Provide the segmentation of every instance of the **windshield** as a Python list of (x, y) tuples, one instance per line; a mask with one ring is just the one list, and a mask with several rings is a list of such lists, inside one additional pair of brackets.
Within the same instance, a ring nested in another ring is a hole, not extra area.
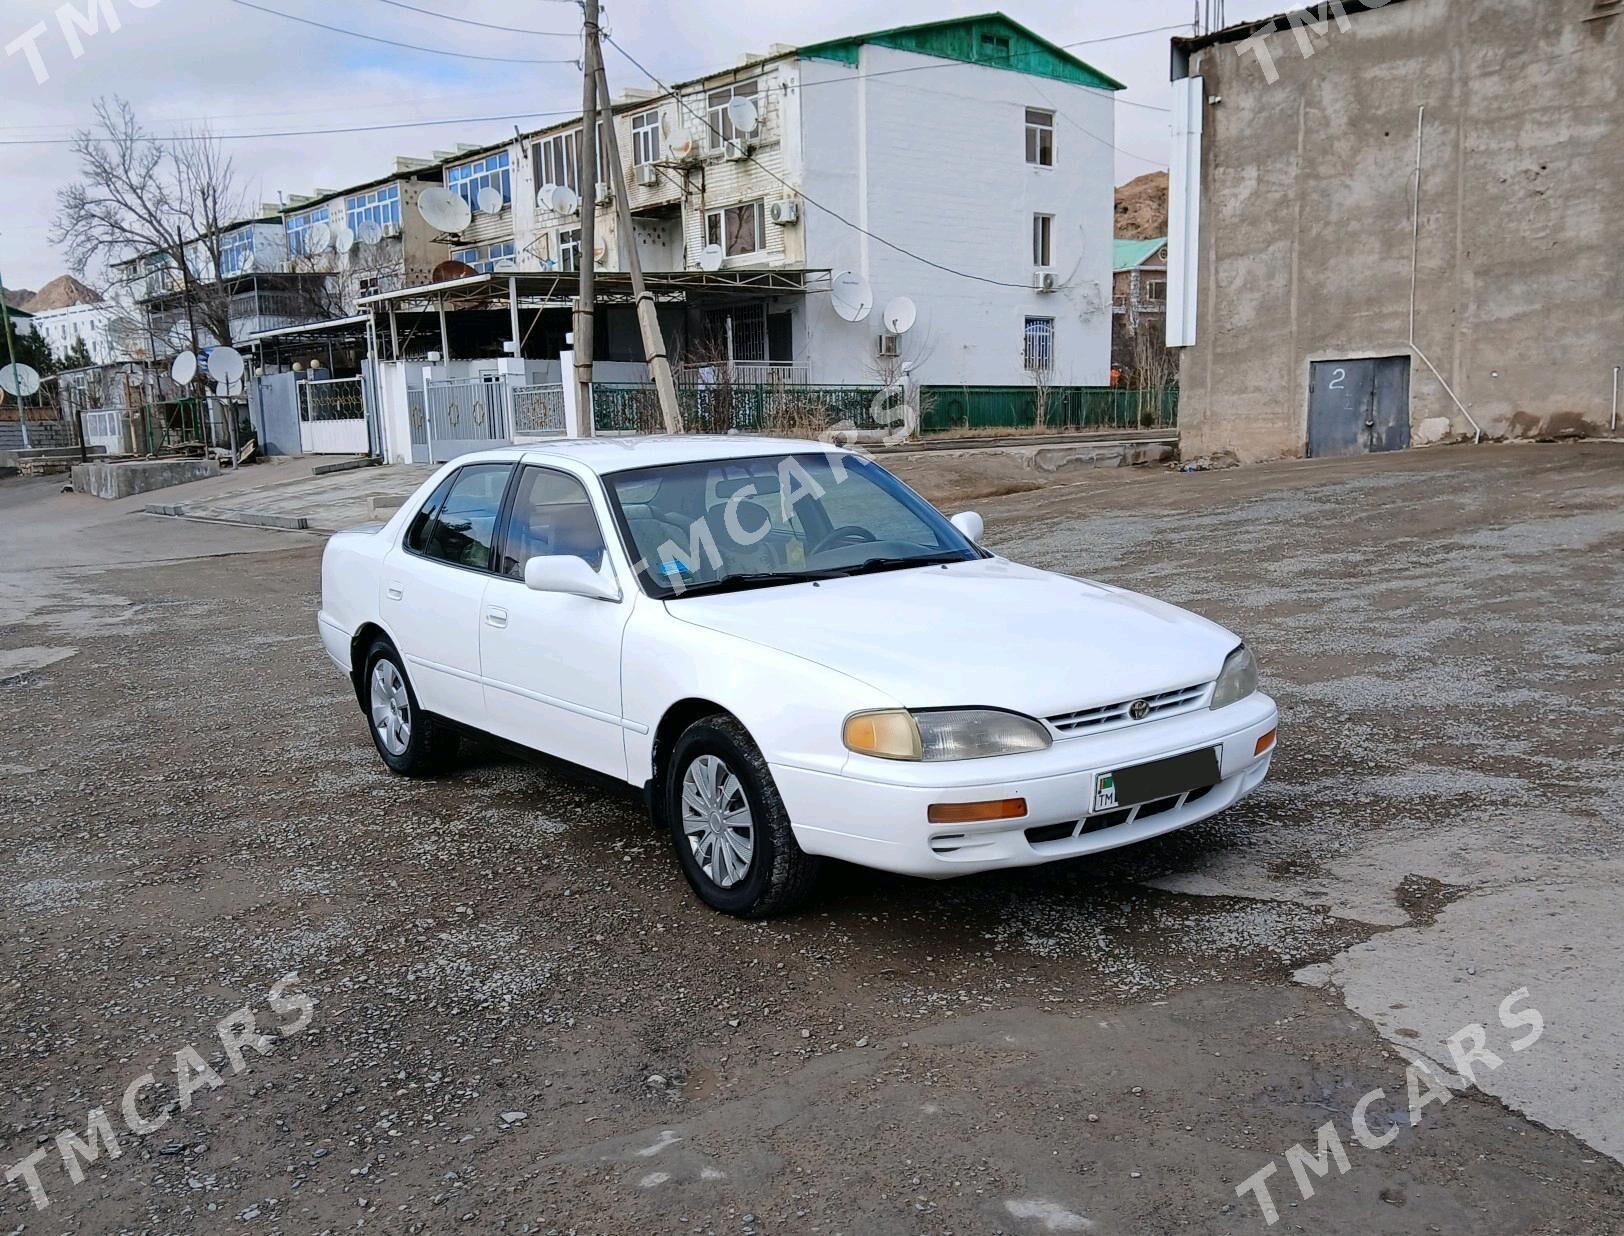
[(882, 468), (858, 456), (834, 453), (781, 455), (666, 465), (610, 474), (604, 478), (616, 517), (637, 559), (639, 577), (649, 594), (667, 598), (975, 559), (980, 551), (941, 515)]

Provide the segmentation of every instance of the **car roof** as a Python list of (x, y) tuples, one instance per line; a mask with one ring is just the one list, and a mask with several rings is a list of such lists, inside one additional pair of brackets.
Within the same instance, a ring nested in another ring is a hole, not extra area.
[(459, 464), (487, 460), (553, 458), (570, 460), (599, 474), (667, 464), (807, 453), (851, 454), (842, 448), (818, 441), (739, 435), (693, 435), (621, 436), (555, 440), (504, 448), (458, 457)]

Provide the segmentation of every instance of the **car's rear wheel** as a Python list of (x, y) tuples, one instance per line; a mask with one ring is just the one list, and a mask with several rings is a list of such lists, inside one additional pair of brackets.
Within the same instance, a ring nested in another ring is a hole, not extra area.
[(370, 647), (364, 666), (362, 703), (368, 719), (371, 735), (381, 758), (391, 770), (406, 776), (429, 776), (443, 771), (455, 756), (459, 742), (457, 732), (436, 716), (422, 712), (397, 650), (387, 640), (379, 639)]
[(666, 812), (683, 872), (701, 899), (716, 910), (742, 917), (764, 917), (788, 911), (804, 901), (815, 883), (819, 861), (800, 849), (764, 758), (742, 726), (730, 717), (717, 715), (693, 723), (677, 740), (667, 768), (665, 786)]

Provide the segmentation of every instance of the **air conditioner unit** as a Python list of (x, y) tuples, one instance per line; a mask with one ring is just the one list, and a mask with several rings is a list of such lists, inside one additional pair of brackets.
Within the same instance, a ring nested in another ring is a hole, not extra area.
[(1056, 278), (1052, 272), (1036, 271), (1033, 276), (1033, 288), (1040, 293), (1052, 293), (1056, 291)]
[(894, 358), (899, 356), (899, 336), (891, 333), (883, 333), (878, 336), (877, 343), (877, 356), (881, 358)]
[(734, 161), (741, 161), (748, 160), (751, 155), (750, 147), (746, 141), (734, 137), (726, 142), (725, 151), (727, 159)]
[(401, 232), (400, 224), (395, 223), (384, 223), (381, 228), (381, 235), (385, 238), (396, 238), (400, 236)]
[(772, 223), (781, 226), (789, 226), (796, 225), (799, 221), (799, 202), (794, 199), (785, 199), (772, 202), (769, 208), (769, 217)]
[(597, 182), (595, 188), (595, 200), (598, 205), (608, 205), (613, 201), (612, 186), (607, 182)]
[(636, 166), (634, 173), (636, 184), (641, 187), (655, 187), (658, 183), (658, 174), (656, 168), (650, 164)]

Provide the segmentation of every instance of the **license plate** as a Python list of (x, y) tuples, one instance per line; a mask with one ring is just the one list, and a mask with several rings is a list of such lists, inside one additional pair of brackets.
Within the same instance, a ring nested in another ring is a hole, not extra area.
[(1096, 778), (1093, 813), (1100, 813), (1172, 797), (1189, 791), (1214, 785), (1220, 780), (1219, 747), (1185, 753), (1160, 760), (1100, 774)]

